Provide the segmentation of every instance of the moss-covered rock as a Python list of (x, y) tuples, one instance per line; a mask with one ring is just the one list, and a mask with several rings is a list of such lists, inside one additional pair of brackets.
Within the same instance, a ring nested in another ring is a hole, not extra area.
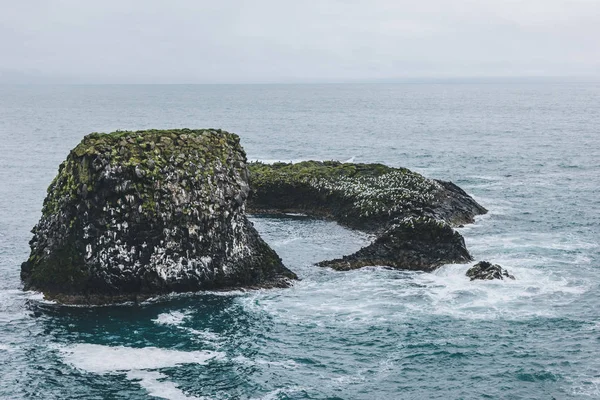
[(431, 271), (442, 265), (450, 263), (464, 263), (473, 260), (465, 246), (464, 239), (445, 222), (427, 217), (410, 217), (392, 225), (372, 243), (351, 255), (338, 259), (321, 262), (319, 266), (332, 268), (338, 270), (348, 270), (360, 268), (366, 266), (376, 266), (381, 265), (406, 270)]
[(381, 232), (388, 228), (392, 221), (412, 217), (428, 216), (435, 219), (439, 219), (455, 225), (473, 222), (473, 216), (488, 212), (453, 183), (429, 179), (419, 174), (404, 168), (393, 168), (380, 164), (362, 164), (342, 163), (334, 161), (306, 161), (294, 164), (283, 163), (267, 164), (256, 162), (249, 164), (250, 180), (252, 189), (248, 204), (249, 212), (261, 213), (286, 212), (299, 212), (314, 216), (329, 218), (349, 227), (372, 232)]
[(279, 257), (260, 237), (245, 215), (245, 203), (249, 192), (246, 158), (237, 135), (218, 130), (180, 130), (119, 131), (108, 134), (92, 133), (71, 151), (48, 190), (39, 223), (34, 227), (30, 258), (22, 265), (22, 277), (26, 289), (42, 290), (48, 297), (77, 302), (105, 302), (111, 299), (133, 299), (162, 293), (192, 291), (203, 289), (282, 285), (296, 276), (283, 266)]
[(343, 259), (322, 262), (317, 265), (346, 270), (371, 265), (384, 265), (401, 269), (430, 271), (446, 263), (467, 262), (471, 260), (461, 235), (450, 226), (474, 222), (474, 216), (488, 212), (454, 183), (430, 179), (404, 168), (393, 168), (380, 164), (357, 164), (334, 162), (305, 161), (296, 164), (278, 163), (270, 165), (258, 162), (249, 164), (251, 192), (248, 204), (250, 212), (261, 213), (298, 212), (334, 220), (349, 227), (380, 235), (372, 244)]

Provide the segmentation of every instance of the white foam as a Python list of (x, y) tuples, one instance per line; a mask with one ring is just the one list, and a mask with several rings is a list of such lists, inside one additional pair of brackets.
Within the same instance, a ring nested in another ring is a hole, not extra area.
[(528, 232), (512, 232), (508, 234), (489, 235), (468, 237), (467, 241), (474, 246), (478, 246), (485, 249), (495, 248), (510, 249), (514, 252), (514, 250), (538, 248), (541, 249), (548, 249), (566, 251), (595, 249), (600, 246), (598, 243), (582, 240), (573, 236), (557, 234)]
[[(252, 293), (237, 300), (249, 311), (255, 313), (266, 313), (291, 324), (325, 326), (335, 325), (344, 326), (371, 325), (379, 323), (401, 323), (416, 317), (442, 315), (460, 319), (497, 319), (518, 320), (536, 317), (554, 317), (562, 306), (571, 303), (591, 288), (593, 284), (579, 276), (564, 275), (560, 270), (554, 271), (523, 262), (510, 263), (494, 257), (493, 261), (505, 266), (517, 280), (471, 281), (465, 274), (470, 265), (466, 264), (446, 265), (432, 273), (399, 271), (378, 267), (369, 267), (342, 273), (325, 269), (312, 272), (303, 280), (286, 290), (284, 297), (273, 293)], [(308, 302), (312, 307), (305, 307)]]
[(156, 319), (151, 320), (160, 325), (169, 325), (178, 326), (180, 325), (191, 316), (191, 312), (189, 311), (182, 312), (178, 311), (172, 311), (174, 312), (163, 313), (159, 314)]
[(218, 352), (208, 351), (182, 351), (152, 347), (138, 348), (119, 346), (108, 346), (93, 344), (79, 344), (67, 347), (60, 348), (59, 351), (66, 362), (79, 369), (99, 374), (113, 373), (120, 371), (156, 369), (186, 364), (204, 364), (213, 359), (221, 358), (223, 354)]
[(55, 302), (47, 300), (44, 299), (44, 297), (43, 293), (35, 291), (21, 291), (16, 289), (14, 290), (10, 290), (6, 293), (18, 296), (22, 296), (28, 300), (31, 300), (45, 303), (56, 304)]
[(573, 382), (573, 394), (580, 396), (584, 396), (592, 398), (600, 398), (600, 378), (596, 377), (579, 377), (577, 382)]
[(160, 303), (166, 302), (178, 299), (200, 297), (206, 295), (210, 295), (228, 297), (232, 297), (241, 295), (246, 293), (246, 290), (242, 289), (237, 290), (233, 290), (211, 291), (207, 290), (194, 292), (181, 292), (183, 293), (176, 292), (157, 296), (149, 298), (140, 303), (140, 304), (144, 305)]
[(292, 393), (298, 393), (306, 390), (307, 389), (300, 386), (292, 386), (294, 387), (283, 388), (279, 388), (274, 390), (259, 398), (253, 398), (250, 400), (277, 400), (283, 398), (285, 398)]
[(237, 356), (231, 360), (241, 364), (248, 365), (261, 365), (274, 366), (278, 366), (282, 367), (286, 369), (295, 369), (299, 366), (294, 360), (276, 361), (270, 361), (258, 358), (250, 359), (244, 356)]
[(172, 400), (193, 400), (208, 399), (205, 397), (198, 397), (186, 394), (172, 382), (164, 381), (165, 375), (155, 371), (142, 371), (134, 370), (127, 373), (126, 375), (129, 380), (135, 381), (147, 391), (150, 396)]
[[(542, 316), (549, 317), (554, 315), (556, 305), (562, 302), (570, 302), (572, 298), (586, 292), (590, 288), (579, 282), (574, 282), (550, 272), (528, 267), (506, 265), (509, 272), (515, 276), (517, 280), (470, 281), (465, 274), (470, 265), (457, 264), (444, 266), (430, 274), (417, 275), (415, 280), (426, 286), (429, 303), (425, 308), (434, 314), (450, 315), (458, 318), (481, 319), (493, 319), (498, 318), (515, 319), (534, 316)], [(544, 299), (551, 299), (551, 305)]]
[(155, 323), (159, 325), (172, 326), (176, 328), (190, 333), (202, 342), (206, 342), (216, 347), (220, 347), (219, 336), (215, 333), (207, 329), (199, 330), (188, 327), (182, 325), (191, 317), (192, 313), (189, 309), (186, 311), (175, 311), (159, 314), (156, 319), (151, 320)]
[(9, 352), (13, 350), (13, 348), (8, 345), (4, 344), (0, 344), (0, 351), (5, 351)]
[(160, 372), (153, 370), (187, 364), (205, 364), (211, 360), (223, 358), (223, 353), (208, 351), (191, 351), (187, 352), (153, 347), (135, 348), (120, 346), (106, 346), (94, 344), (79, 344), (66, 347), (59, 347), (60, 354), (67, 363), (78, 369), (97, 374), (105, 374), (126, 373), (127, 378), (140, 384), (150, 395), (171, 400), (190, 399), (204, 399), (186, 394), (176, 386), (173, 382), (165, 381), (168, 377)]

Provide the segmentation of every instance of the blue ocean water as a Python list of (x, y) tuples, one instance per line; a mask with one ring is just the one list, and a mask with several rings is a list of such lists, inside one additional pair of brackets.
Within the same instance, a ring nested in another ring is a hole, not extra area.
[[(484, 399), (600, 399), (600, 84), (506, 84), (432, 84), (152, 86), (0, 86), (0, 398), (83, 399)], [(257, 228), (302, 280), (289, 289), (176, 296), (138, 306), (82, 308), (62, 307), (43, 301), (39, 294), (20, 291), (19, 264), (27, 258), (30, 230), (39, 218), (45, 191), (68, 152), (89, 132), (172, 127), (216, 127), (239, 133), (250, 160), (337, 159), (405, 166), (431, 177), (454, 181), (491, 211), (461, 230), (474, 257), (500, 263), (518, 278), (509, 282), (471, 282), (463, 275), (469, 265), (447, 265), (432, 273), (411, 273), (372, 267), (346, 273), (314, 267), (314, 262), (355, 251), (371, 238), (332, 223), (298, 216), (252, 218)]]

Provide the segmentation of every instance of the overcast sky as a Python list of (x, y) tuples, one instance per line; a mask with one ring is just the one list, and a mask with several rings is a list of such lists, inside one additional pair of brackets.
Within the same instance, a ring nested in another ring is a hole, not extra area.
[(175, 83), (304, 82), (372, 81), (389, 79), (422, 78), (544, 76), (600, 77), (600, 0), (314, 0), (95, 0), (0, 0), (0, 82)]

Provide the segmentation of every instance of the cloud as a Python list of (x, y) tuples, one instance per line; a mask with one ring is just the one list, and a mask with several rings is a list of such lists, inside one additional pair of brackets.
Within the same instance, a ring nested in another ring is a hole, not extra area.
[(417, 2), (400, 0), (327, 0), (302, 2), (281, 0), (223, 0), (218, 2), (201, 0), (105, 0), (97, 3), (72, 0), (33, 0), (18, 2), (0, 1), (0, 49), (3, 59), (0, 69), (0, 79), (7, 81), (24, 80), (80, 82), (137, 82), (178, 83), (325, 81), (370, 80), (413, 77), (550, 76), (600, 76), (600, 61), (597, 40), (600, 35), (600, 2), (593, 0), (498, 0), (494, 1), (456, 0), (421, 0)]

